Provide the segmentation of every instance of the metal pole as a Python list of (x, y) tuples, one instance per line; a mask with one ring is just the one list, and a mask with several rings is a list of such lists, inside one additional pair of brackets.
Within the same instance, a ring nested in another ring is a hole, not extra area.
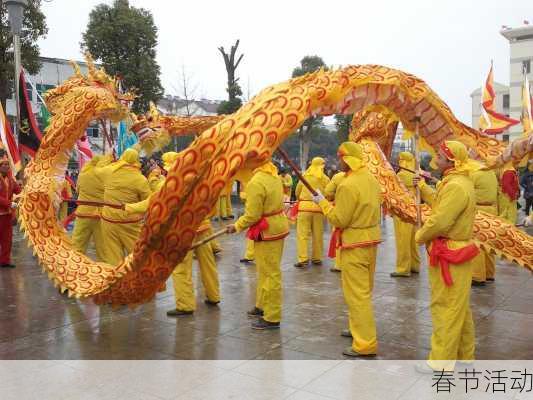
[(17, 33), (13, 35), (14, 51), (14, 56), (15, 90), (16, 114), (16, 136), (18, 142), (18, 136), (20, 129), (20, 107), (19, 109), (20, 101), (20, 95), (19, 97), (20, 90), (19, 86), (20, 82), (21, 64), (20, 38), (20, 37)]

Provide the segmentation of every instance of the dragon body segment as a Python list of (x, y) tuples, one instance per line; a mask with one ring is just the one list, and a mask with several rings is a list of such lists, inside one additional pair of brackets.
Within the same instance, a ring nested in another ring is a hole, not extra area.
[[(73, 101), (52, 119), (52, 125), (31, 169), (31, 185), (23, 192), (22, 221), (39, 259), (54, 280), (73, 294), (82, 297), (93, 297), (98, 304), (139, 304), (151, 300), (178, 262), (184, 257), (194, 238), (196, 229), (212, 208), (225, 185), (241, 169), (259, 166), (272, 155), (276, 148), (310, 116), (380, 111), (386, 110), (407, 129), (414, 130), (413, 118), (420, 117), (420, 134), (431, 148), (452, 137), (474, 147), (483, 158), (498, 157), (504, 146), (496, 140), (482, 135), (458, 121), (448, 108), (424, 82), (411, 75), (381, 66), (351, 66), (335, 71), (320, 71), (266, 88), (234, 114), (207, 122), (205, 126), (215, 124), (203, 132), (182, 152), (168, 174), (162, 189), (152, 197), (143, 228), (133, 251), (118, 267), (93, 262), (73, 250), (66, 235), (59, 228), (51, 205), (55, 195), (48, 190), (48, 174), (43, 166), (47, 165), (60, 175), (63, 158), (50, 156), (56, 150), (60, 155), (71, 148), (90, 119), (112, 111), (122, 110), (120, 102), (111, 90), (97, 102), (91, 97), (76, 97), (72, 94), (79, 90), (83, 93), (99, 92), (97, 88), (72, 87), (60, 95)], [(379, 126), (372, 127), (372, 121), (380, 121), (376, 114), (366, 119), (368, 126), (352, 138), (363, 144), (371, 170), (381, 183), (388, 209), (407, 220), (414, 221), (415, 210), (414, 201), (398, 181), (381, 148), (389, 149), (392, 143), (392, 129), (380, 137), (373, 137)], [(481, 214), (476, 219), (476, 237), (489, 248), (525, 266), (533, 265), (533, 242), (530, 237), (488, 215)], [(187, 131), (168, 129), (171, 124), (164, 120), (156, 122), (171, 135)], [(81, 259), (84, 266), (83, 274), (78, 270)], [(149, 127), (153, 120), (144, 122)]]

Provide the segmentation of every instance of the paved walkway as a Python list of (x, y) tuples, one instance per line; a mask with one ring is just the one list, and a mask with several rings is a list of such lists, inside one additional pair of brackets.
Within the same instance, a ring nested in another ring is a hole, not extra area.
[[(350, 340), (339, 336), (339, 331), (346, 327), (347, 314), (340, 288), (340, 275), (329, 271), (330, 260), (320, 267), (313, 266), (303, 272), (292, 267), (295, 257), (294, 231), (287, 240), (283, 261), (284, 302), (282, 327), (280, 331), (252, 331), (245, 313), (254, 303), (255, 266), (245, 266), (239, 263), (244, 243), (242, 236), (225, 237), (221, 241), (225, 250), (219, 260), (222, 300), (218, 310), (204, 306), (201, 290), (197, 285), (198, 309), (193, 316), (176, 319), (167, 318), (165, 312), (173, 307), (173, 295), (170, 288), (157, 296), (157, 300), (132, 311), (126, 308), (113, 311), (107, 307), (100, 307), (61, 296), (41, 271), (19, 233), (15, 237), (14, 262), (19, 266), (13, 270), (0, 270), (0, 359), (340, 359), (343, 348), (350, 345)], [(374, 304), (379, 340), (379, 357), (385, 359), (419, 359), (427, 356), (431, 329), (427, 268), (423, 267), (420, 275), (407, 279), (392, 280), (388, 275), (394, 269), (395, 251), (392, 223), (389, 219), (383, 227), (385, 241), (379, 248), (378, 265), (375, 281)], [(527, 270), (499, 261), (496, 282), (484, 288), (473, 288), (471, 299), (477, 335), (477, 359), (533, 359), (533, 276)], [(199, 283), (195, 267), (195, 282)]]

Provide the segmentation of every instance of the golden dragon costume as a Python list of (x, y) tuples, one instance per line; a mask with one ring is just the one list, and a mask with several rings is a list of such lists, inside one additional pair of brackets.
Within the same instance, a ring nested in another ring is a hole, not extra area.
[[(197, 227), (213, 207), (226, 183), (241, 169), (256, 167), (270, 158), (275, 149), (311, 115), (347, 114), (352, 113), (388, 110), (409, 130), (415, 129), (412, 122), (415, 116), (420, 116), (420, 132), (429, 146), (435, 148), (442, 141), (452, 136), (475, 148), (483, 158), (498, 157), (503, 151), (502, 144), (460, 123), (445, 104), (423, 81), (407, 73), (377, 65), (349, 66), (338, 70), (320, 71), (266, 88), (237, 112), (224, 118), (196, 138), (186, 150), (182, 151), (168, 174), (161, 190), (151, 198), (143, 229), (132, 253), (117, 266), (96, 263), (76, 252), (55, 218), (58, 197), (57, 188), (65, 166), (68, 152), (83, 133), (90, 119), (123, 116), (126, 111), (112, 82), (103, 72), (90, 65), (89, 77), (75, 76), (53, 91), (48, 98), (54, 105), (52, 121), (35, 159), (28, 168), (27, 176), (28, 182), (22, 194), (20, 209), (21, 223), (41, 264), (55, 283), (77, 297), (92, 297), (97, 304), (134, 305), (149, 301), (168, 278), (174, 267), (186, 254), (194, 238)], [(378, 144), (381, 139), (373, 137), (373, 118), (367, 118), (368, 129), (360, 129), (353, 139), (362, 142), (367, 153), (369, 166), (382, 185), (388, 208), (405, 219), (413, 221), (415, 217), (415, 205), (395, 176)], [(533, 239), (522, 232), (487, 214), (480, 213), (476, 221), (476, 237), (485, 246), (505, 257), (530, 268), (533, 264)]]

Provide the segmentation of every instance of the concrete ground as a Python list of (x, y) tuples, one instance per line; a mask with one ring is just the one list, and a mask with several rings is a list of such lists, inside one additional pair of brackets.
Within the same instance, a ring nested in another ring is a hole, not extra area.
[[(17, 269), (0, 271), (0, 359), (296, 359), (342, 359), (342, 349), (350, 345), (350, 340), (339, 336), (340, 330), (346, 327), (347, 313), (340, 287), (340, 275), (329, 271), (331, 262), (327, 260), (322, 267), (313, 266), (306, 270), (297, 270), (292, 266), (295, 261), (295, 242), (294, 231), (287, 239), (282, 265), (284, 290), (283, 319), (280, 331), (255, 331), (250, 329), (250, 321), (244, 313), (254, 305), (256, 266), (240, 264), (244, 243), (243, 236), (224, 237), (221, 241), (224, 251), (218, 261), (222, 298), (220, 308), (208, 308), (204, 303), (196, 266), (195, 273), (198, 307), (194, 315), (177, 319), (168, 318), (165, 313), (174, 306), (170, 280), (166, 292), (158, 294), (156, 301), (133, 310), (125, 308), (114, 310), (61, 296), (40, 269), (21, 235), (17, 231), (14, 246), (14, 259)], [(383, 225), (384, 242), (380, 245), (373, 300), (379, 339), (379, 359), (421, 359), (427, 356), (431, 331), (427, 269), (425, 261), (420, 275), (405, 279), (394, 279), (388, 276), (395, 266), (395, 244), (391, 219)], [(472, 289), (471, 303), (475, 320), (477, 344), (476, 356), (480, 359), (533, 359), (533, 275), (523, 268), (499, 260), (495, 283)]]

